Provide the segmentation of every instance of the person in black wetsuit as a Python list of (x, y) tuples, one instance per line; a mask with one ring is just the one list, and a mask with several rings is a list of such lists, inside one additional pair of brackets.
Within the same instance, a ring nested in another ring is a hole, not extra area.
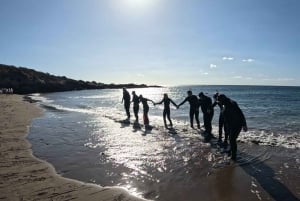
[(188, 90), (187, 93), (188, 97), (186, 97), (184, 101), (177, 106), (178, 109), (181, 105), (182, 105), (187, 101), (189, 102), (190, 106), (189, 117), (190, 115), (190, 125), (193, 129), (194, 128), (193, 123), (194, 115), (196, 120), (198, 129), (200, 129), (199, 114), (199, 101), (197, 97), (197, 96), (192, 94), (192, 91)]
[(135, 91), (132, 91), (132, 95), (133, 109), (136, 120), (136, 122), (138, 122), (138, 118), (139, 106), (140, 100), (138, 96), (136, 95)]
[(223, 144), (225, 148), (227, 147), (228, 143), (228, 135), (227, 126), (228, 125), (224, 124), (224, 116), (222, 110), (223, 112), (223, 106), (219, 101), (218, 103), (217, 99), (219, 95), (218, 91), (213, 97), (214, 99), (213, 107), (216, 107), (214, 106), (218, 105), (220, 109), (219, 122), (219, 136), (218, 143), (221, 144), (222, 144), (222, 141), (223, 127), (224, 129), (225, 138)]
[(139, 97), (140, 102), (143, 104), (143, 116), (144, 124), (146, 128), (149, 127), (149, 117), (148, 119), (149, 106), (147, 102), (150, 101), (154, 104), (154, 102), (152, 100), (145, 98), (141, 95)]
[(170, 116), (170, 103), (171, 103), (176, 107), (177, 107), (176, 103), (168, 97), (168, 96), (165, 92), (163, 99), (159, 102), (154, 104), (154, 105), (159, 104), (165, 103), (164, 104), (163, 117), (165, 128), (169, 128), (167, 126), (166, 120), (166, 116), (168, 119), (171, 127), (173, 126)]
[(130, 100), (131, 98), (129, 92), (125, 89), (127, 88), (123, 88), (123, 93), (122, 104), (124, 101), (124, 106), (127, 116), (128, 121), (130, 118)]
[(231, 159), (235, 161), (236, 159), (237, 147), (237, 143), (236, 141), (238, 136), (242, 129), (246, 132), (248, 130), (246, 120), (244, 115), (242, 111), (239, 107), (237, 103), (229, 98), (222, 94), (220, 95), (219, 95), (217, 99), (220, 104), (223, 105), (223, 112), (225, 124), (227, 124), (228, 132), (229, 133), (230, 147), (229, 155), (231, 155)]
[(211, 132), (212, 130), (212, 124), (211, 124), (214, 113), (213, 107), (212, 106), (212, 102), (211, 98), (203, 94), (205, 93), (202, 92), (200, 93), (199, 94), (199, 100), (202, 112), (203, 112), (203, 118), (205, 130), (206, 135), (207, 133), (206, 140), (209, 140), (212, 136)]

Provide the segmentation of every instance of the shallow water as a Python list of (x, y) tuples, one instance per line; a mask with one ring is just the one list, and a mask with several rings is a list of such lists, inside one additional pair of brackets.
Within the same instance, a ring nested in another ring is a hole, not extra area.
[[(271, 149), (258, 146), (259, 148), (250, 149), (246, 146), (255, 144), (275, 146), (284, 158), (288, 156), (292, 163), (282, 167), (299, 170), (299, 157), (290, 153), (299, 152), (300, 104), (300, 88), (288, 87), (258, 87), (224, 86), (188, 86), (184, 87), (135, 89), (137, 93), (158, 102), (162, 99), (162, 94), (166, 93), (178, 104), (185, 98), (187, 89), (191, 89), (195, 92), (205, 91), (211, 96), (216, 90), (227, 95), (238, 102), (245, 114), (249, 129), (248, 133), (241, 133), (239, 140), (244, 143), (239, 145), (238, 164), (232, 164), (226, 154), (221, 153), (223, 149), (216, 145), (216, 139), (209, 143), (205, 143), (200, 131), (189, 128), (188, 111), (188, 102), (178, 110), (172, 108), (171, 115), (173, 119), (174, 129), (168, 130), (163, 127), (162, 114), (162, 106), (154, 106), (150, 103), (150, 123), (154, 128), (148, 131), (133, 124), (124, 123), (125, 113), (121, 102), (122, 96), (121, 90), (95, 90), (45, 94), (41, 95), (35, 93), (34, 98), (42, 100), (41, 105), (46, 109), (45, 116), (34, 120), (30, 132), (29, 139), (33, 145), (34, 154), (52, 163), (60, 174), (69, 177), (106, 186), (122, 186), (134, 194), (145, 198), (157, 200), (173, 200), (179, 196), (185, 197), (191, 195), (189, 200), (197, 200), (205, 191), (209, 182), (215, 182), (212, 178), (217, 177), (219, 169), (238, 166), (253, 166), (267, 162), (274, 155)], [(213, 133), (217, 136), (217, 122), (220, 108), (215, 108), (215, 112)], [(251, 184), (246, 183), (249, 194), (258, 197), (256, 191), (251, 194)], [(212, 200), (216, 198), (211, 195), (205, 200)], [(289, 150), (286, 154), (285, 147)], [(196, 189), (203, 188), (200, 192)]]

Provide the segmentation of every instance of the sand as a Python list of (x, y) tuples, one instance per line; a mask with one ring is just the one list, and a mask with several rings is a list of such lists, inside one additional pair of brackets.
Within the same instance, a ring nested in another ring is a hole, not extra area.
[(13, 95), (0, 95), (0, 106), (1, 110), (0, 117), (0, 200), (60, 200), (87, 200), (91, 201), (95, 200), (104, 201), (116, 200), (123, 201), (133, 201), (142, 200), (129, 195), (124, 189), (116, 188), (101, 187), (96, 185), (84, 183), (69, 179), (64, 178), (57, 174), (52, 166), (48, 163), (33, 156), (30, 143), (25, 139), (32, 119), (42, 115), (42, 111), (34, 104), (23, 101), (23, 96)]

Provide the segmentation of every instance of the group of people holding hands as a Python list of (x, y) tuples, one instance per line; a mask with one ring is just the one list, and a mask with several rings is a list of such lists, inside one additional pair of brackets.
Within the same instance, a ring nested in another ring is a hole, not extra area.
[[(194, 118), (197, 124), (197, 128), (200, 129), (199, 112), (200, 107), (203, 114), (203, 118), (205, 131), (205, 140), (209, 141), (213, 137), (212, 133), (212, 121), (214, 113), (214, 108), (217, 104), (220, 108), (219, 125), (219, 138), (218, 143), (226, 148), (228, 143), (228, 139), (229, 137), (230, 147), (228, 153), (234, 161), (236, 160), (237, 144), (237, 138), (242, 129), (247, 132), (247, 126), (245, 117), (243, 113), (236, 102), (232, 100), (223, 94), (216, 93), (213, 97), (214, 99), (214, 104), (211, 98), (207, 96), (202, 92), (199, 93), (199, 98), (193, 94), (191, 90), (187, 91), (187, 96), (181, 103), (177, 105), (173, 100), (168, 97), (168, 94), (165, 93), (162, 100), (156, 103), (152, 100), (146, 98), (141, 95), (137, 96), (135, 92), (136, 91), (132, 91), (132, 100), (129, 92), (123, 87), (123, 93), (122, 104), (124, 101), (124, 105), (128, 121), (130, 118), (130, 105), (133, 101), (133, 109), (136, 120), (138, 122), (139, 103), (141, 102), (143, 106), (143, 117), (144, 123), (146, 130), (149, 126), (149, 120), (148, 116), (149, 108), (148, 102), (151, 102), (155, 105), (160, 104), (164, 104), (163, 117), (165, 127), (168, 128), (167, 124), (166, 119), (168, 119), (170, 127), (174, 126), (170, 117), (170, 106), (171, 102), (177, 109), (188, 101), (190, 106), (189, 115), (190, 121), (190, 125), (194, 130)], [(224, 129), (225, 138), (222, 142), (222, 135)]]

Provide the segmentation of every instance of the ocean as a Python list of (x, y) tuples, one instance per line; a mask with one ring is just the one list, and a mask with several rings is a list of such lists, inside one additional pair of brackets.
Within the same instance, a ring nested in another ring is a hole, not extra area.
[[(34, 120), (31, 126), (28, 138), (32, 145), (34, 155), (48, 161), (53, 164), (59, 174), (86, 182), (98, 184), (102, 186), (119, 186), (127, 189), (131, 193), (137, 196), (154, 200), (173, 200), (179, 190), (182, 196), (197, 192), (197, 188), (204, 185), (205, 178), (212, 174), (219, 169), (226, 168), (230, 162), (229, 157), (222, 153), (221, 148), (212, 143), (208, 143), (204, 141), (200, 131), (189, 128), (189, 103), (185, 104), (178, 109), (171, 107), (171, 117), (173, 121), (174, 129), (170, 130), (164, 128), (162, 116), (163, 105), (154, 105), (150, 103), (149, 119), (152, 130), (147, 130), (133, 126), (134, 117), (131, 105), (131, 124), (127, 124), (122, 121), (127, 118), (122, 102), (122, 89), (106, 89), (104, 90), (90, 90), (40, 94), (32, 94), (31, 98), (38, 100), (45, 112), (43, 116)], [(218, 91), (226, 95), (237, 102), (245, 115), (249, 130), (241, 133), (238, 139), (238, 164), (253, 165), (270, 159), (274, 151), (281, 151), (282, 155), (290, 157), (293, 167), (300, 169), (299, 155), (290, 155), (300, 149), (300, 87), (258, 86), (179, 86), (175, 87), (128, 89), (130, 93), (134, 90), (138, 94), (157, 102), (161, 101), (165, 92), (177, 105), (185, 99), (187, 90), (192, 90), (195, 96), (202, 92), (211, 97)], [(220, 109), (215, 107), (213, 122), (213, 135), (218, 138), (218, 121)], [(142, 124), (142, 107), (140, 103), (140, 124)], [(200, 111), (200, 123), (203, 127), (203, 119)]]

